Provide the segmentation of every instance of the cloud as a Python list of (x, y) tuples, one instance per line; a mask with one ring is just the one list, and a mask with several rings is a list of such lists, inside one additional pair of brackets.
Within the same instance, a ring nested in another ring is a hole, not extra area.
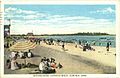
[[(80, 16), (61, 15), (57, 14), (55, 15), (54, 13), (54, 15), (46, 13), (39, 12), (30, 10), (25, 10), (18, 8), (14, 8), (10, 7), (5, 9), (5, 18), (11, 18), (12, 25), (11, 28), (11, 33), (14, 34), (25, 34), (32, 31), (33, 30), (35, 34), (56, 34), (56, 33), (58, 34), (63, 33), (61, 34), (67, 33), (68, 35), (68, 33), (85, 32), (100, 32), (115, 33), (115, 21), (111, 21), (110, 19), (96, 19), (92, 17)], [(96, 11), (91, 11), (94, 13), (112, 13), (115, 11), (112, 8), (108, 7), (109, 8), (100, 9)]]
[(106, 14), (111, 13), (109, 14), (114, 13), (115, 13), (115, 10), (110, 7), (106, 7), (108, 8), (100, 9), (99, 9), (95, 11), (91, 11), (90, 13), (99, 13)]
[(20, 14), (22, 13), (25, 14), (35, 14), (37, 12), (33, 11), (32, 11), (19, 9), (15, 12)]
[(19, 14), (23, 14), (21, 13), (26, 14), (34, 14), (38, 11), (36, 11), (24, 10), (19, 8), (7, 7), (9, 8), (5, 8), (5, 12), (8, 13), (12, 13), (10, 12), (14, 13), (13, 12), (17, 14), (18, 13)]
[[(52, 19), (52, 18), (45, 20), (38, 20), (40, 19), (33, 20), (29, 20), (25, 21), (21, 20), (14, 20), (12, 21), (13, 25), (10, 27), (13, 27), (14, 31), (16, 31), (17, 34), (19, 31), (19, 35), (21, 31), (21, 33), (26, 33), (32, 31), (32, 30), (37, 34), (48, 34), (63, 33), (63, 34), (65, 33), (69, 34), (68, 33), (85, 32), (100, 32), (115, 33), (115, 22), (112, 21), (107, 19), (94, 19), (94, 18), (79, 16), (78, 18), (77, 16), (73, 17), (70, 16), (70, 17), (67, 16), (66, 18), (64, 17), (56, 18)], [(109, 31), (112, 27), (112, 31), (113, 32)], [(21, 28), (23, 29), (18, 29)], [(67, 18), (71, 18), (69, 19)], [(21, 27), (22, 26), (24, 27)]]
[(36, 19), (40, 19), (48, 16), (48, 14), (43, 13), (35, 11), (29, 10), (24, 10), (19, 8), (15, 8), (9, 7), (4, 9), (6, 10), (5, 11), (4, 15), (5, 19), (18, 19), (27, 20)]
[(8, 7), (10, 8), (6, 8), (5, 11), (5, 12), (9, 13), (7, 12), (15, 11), (18, 9), (16, 8)]
[(35, 19), (39, 17), (36, 15), (28, 15), (23, 17), (23, 18), (27, 20), (28, 19)]

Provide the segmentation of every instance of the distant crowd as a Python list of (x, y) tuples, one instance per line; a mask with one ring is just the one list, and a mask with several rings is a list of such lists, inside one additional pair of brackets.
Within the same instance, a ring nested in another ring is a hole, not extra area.
[[(30, 38), (26, 37), (22, 39), (29, 40), (31, 42), (35, 43), (40, 45), (41, 43), (42, 42), (43, 42), (48, 45), (56, 45), (61, 46), (64, 51), (65, 49), (65, 44), (69, 43), (70, 42), (75, 44), (75, 48), (80, 48), (84, 50), (82, 51), (90, 50), (95, 51), (95, 49), (91, 46), (95, 46), (98, 41), (92, 41), (91, 43), (86, 40), (79, 40), (65, 41), (60, 39), (46, 38)], [(22, 38), (17, 37), (13, 37), (13, 42), (9, 44), (10, 43), (6, 43), (5, 46), (5, 47), (9, 47), (15, 44), (15, 42), (18, 42), (16, 41)], [(106, 51), (109, 51), (109, 49), (112, 44), (112, 43), (113, 42), (109, 41), (104, 42), (106, 43)], [(99, 46), (102, 45), (101, 41), (100, 43), (99, 41)]]
[[(7, 59), (6, 64), (7, 68), (13, 70), (20, 69), (22, 67), (21, 64), (17, 64), (19, 63), (15, 60), (18, 58), (22, 59), (29, 58), (33, 57), (34, 56), (32, 52), (29, 50), (28, 52), (24, 52), (20, 51), (21, 52), (14, 51), (13, 50), (9, 56), (9, 59)], [(24, 65), (25, 65), (25, 64), (24, 63)]]

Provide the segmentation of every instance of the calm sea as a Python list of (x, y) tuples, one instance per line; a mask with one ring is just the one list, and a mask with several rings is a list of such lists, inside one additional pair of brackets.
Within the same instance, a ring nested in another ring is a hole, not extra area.
[(111, 46), (114, 47), (116, 46), (116, 36), (47, 36), (47, 38), (52, 38), (56, 40), (58, 39), (61, 40), (68, 42), (74, 42), (72, 43), (77, 42), (78, 44), (79, 40), (82, 42), (86, 41), (90, 43), (91, 44), (95, 42), (95, 45), (98, 46), (106, 46), (107, 42), (110, 41), (111, 42)]

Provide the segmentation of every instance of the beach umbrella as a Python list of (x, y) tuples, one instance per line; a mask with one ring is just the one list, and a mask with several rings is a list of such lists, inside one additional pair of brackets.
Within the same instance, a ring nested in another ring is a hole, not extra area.
[(34, 49), (36, 47), (35, 43), (33, 43), (29, 41), (22, 41), (18, 42), (9, 48), (10, 51), (18, 51), (16, 52), (20, 51), (24, 51), (23, 52), (27, 51), (31, 49)]
[[(34, 49), (36, 47), (35, 43), (33, 43), (29, 41), (20, 41), (18, 42), (9, 48), (10, 51), (19, 52), (20, 51), (25, 52), (31, 49)], [(26, 64), (26, 58), (25, 56), (24, 60), (25, 66)]]

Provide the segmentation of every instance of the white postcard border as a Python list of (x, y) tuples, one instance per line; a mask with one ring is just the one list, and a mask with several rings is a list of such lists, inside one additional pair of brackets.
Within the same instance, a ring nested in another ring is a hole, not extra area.
[[(113, 0), (109, 1), (110, 0), (106, 1), (94, 1), (94, 0), (90, 2), (91, 1), (85, 0), (87, 1), (37, 1), (35, 2), (34, 0), (31, 0), (31, 2), (27, 2), (23, 1), (19, 2), (20, 1), (15, 1), (15, 2), (11, 0), (12, 1), (8, 0), (10, 1), (5, 0), (2, 5), (2, 11), (4, 11), (4, 4), (49, 4), (58, 5), (56, 4), (60, 5), (58, 4), (64, 4), (68, 5), (73, 4), (78, 4), (82, 5), (87, 4), (93, 5), (91, 4), (115, 4), (116, 6), (116, 53), (117, 51), (116, 55), (117, 53), (116, 57), (117, 61), (116, 59), (116, 74), (80, 74), (79, 78), (80, 77), (93, 78), (99, 78), (103, 77), (101, 78), (107, 78), (105, 77), (110, 78), (119, 77), (120, 75), (120, 10), (119, 12), (120, 6), (120, 2), (118, 1)], [(58, 77), (63, 77), (61, 76), (51, 76), (55, 74), (50, 74), (50, 76), (45, 77), (44, 74), (40, 76), (41, 75), (26, 74), (17, 74), (19, 75), (13, 74), (4, 74), (4, 45), (3, 47), (4, 43), (4, 32), (3, 34), (4, 28), (4, 23), (2, 23), (1, 30), (1, 42), (0, 40), (1, 44), (1, 52), (0, 50), (1, 54), (1, 74), (2, 78), (29, 78), (36, 77), (34, 78), (42, 77), (46, 78), (51, 77), (49, 78), (53, 77), (51, 78)], [(4, 15), (2, 15), (3, 19), (2, 17), (2, 22), (4, 22)], [(60, 75), (62, 74), (58, 74), (56, 75)], [(34, 3), (32, 2), (34, 1)], [(71, 74), (67, 74), (69, 75)], [(69, 77), (71, 76), (67, 76)]]

